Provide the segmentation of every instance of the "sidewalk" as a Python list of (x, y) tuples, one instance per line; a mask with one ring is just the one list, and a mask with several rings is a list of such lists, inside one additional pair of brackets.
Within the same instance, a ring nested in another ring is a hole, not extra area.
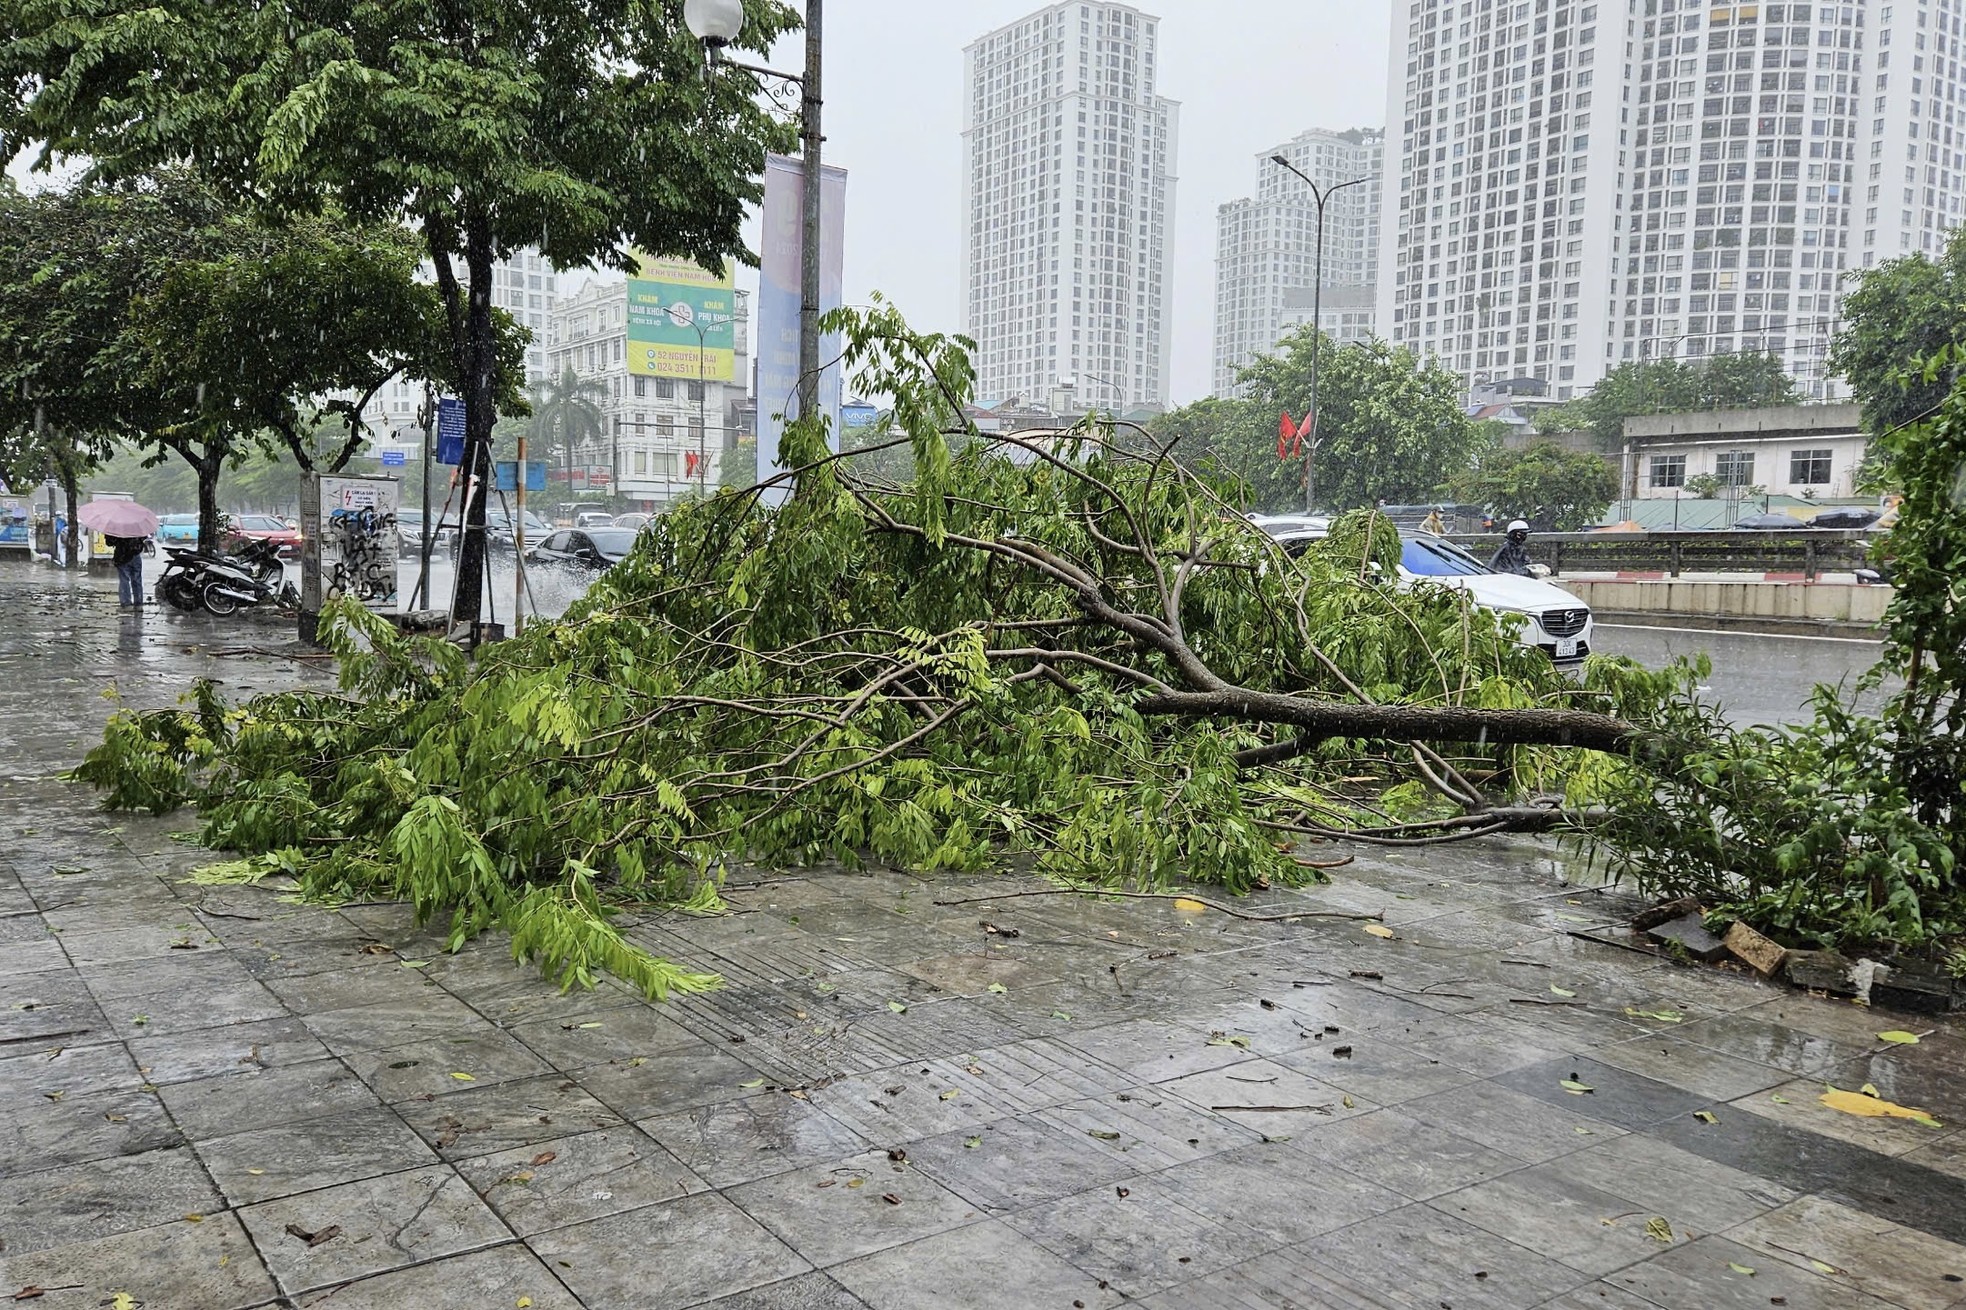
[[(487, 939), (452, 957), (398, 905), (303, 908), (269, 890), (194, 887), (178, 880), (211, 857), (172, 839), (191, 819), (106, 814), (55, 777), (95, 739), (112, 678), (136, 704), (165, 704), (202, 671), (238, 690), (302, 678), (289, 663), (209, 653), (287, 641), (285, 629), (155, 611), (120, 618), (109, 583), (0, 568), (0, 744), (12, 757), (0, 803), (0, 1113), (0, 1298), (37, 1286), (51, 1310), (130, 1303), (156, 1310), (242, 1310), (246, 1307), (819, 1310), (1067, 1307), (1701, 1310), (1941, 1310), (1966, 1300), (1966, 1041), (1956, 1027), (1821, 1000), (1570, 936), (1628, 913), (1624, 899), (1559, 884), (1563, 866), (1528, 842), (1361, 855), (1330, 887), (1235, 904), (1240, 911), (1383, 911), (1389, 941), (1340, 918), (1259, 923), (1163, 903), (1042, 896), (939, 905), (1040, 886), (1016, 877), (919, 880), (891, 872), (753, 875), (716, 920), (656, 915), (630, 929), (649, 948), (726, 978), (723, 992), (651, 1006), (613, 985), (564, 996)], [(1944, 1127), (1846, 1116), (1818, 1103), (1825, 1082), (1927, 1109)], [(1877, 1030), (1937, 1028), (1914, 1047), (1888, 1047)]]

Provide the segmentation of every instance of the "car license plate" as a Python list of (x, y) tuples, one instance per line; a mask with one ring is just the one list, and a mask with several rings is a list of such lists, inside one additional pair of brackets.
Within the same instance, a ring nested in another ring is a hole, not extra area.
[(1556, 638), (1554, 657), (1558, 659), (1569, 659), (1578, 657), (1579, 638)]

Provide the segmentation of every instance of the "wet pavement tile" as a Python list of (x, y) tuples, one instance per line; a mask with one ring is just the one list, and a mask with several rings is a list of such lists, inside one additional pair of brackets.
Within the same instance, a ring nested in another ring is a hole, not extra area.
[(701, 1048), (702, 1039), (657, 1007), (631, 1002), (589, 1015), (532, 1021), (511, 1026), (509, 1033), (555, 1067), (567, 1071), (669, 1051)]
[(717, 1187), (726, 1187), (863, 1152), (871, 1143), (807, 1100), (780, 1093), (753, 1093), (744, 1099), (639, 1121), (637, 1126), (691, 1170)]
[(903, 1150), (908, 1163), (979, 1209), (994, 1215), (1022, 1209), (1137, 1174), (1140, 1164), (1103, 1148), (1104, 1141), (1041, 1117), (1014, 1117), (911, 1142)]
[(1966, 1248), (1818, 1197), (1802, 1197), (1726, 1232), (1728, 1239), (1757, 1251), (1762, 1258), (1747, 1262), (1758, 1266), (1774, 1259), (1813, 1272), (1817, 1261), (1837, 1267), (1837, 1281), (1910, 1310), (1946, 1310), (1966, 1300)]
[(399, 1103), (395, 1111), (446, 1160), (486, 1155), (593, 1130), (612, 1130), (622, 1126), (622, 1119), (565, 1077), (549, 1076), (463, 1090), (443, 1097)]
[(1495, 1086), (1508, 1088), (1617, 1127), (1637, 1131), (1671, 1118), (1716, 1107), (1713, 1100), (1584, 1056), (1571, 1056), (1507, 1072), (1492, 1080)]
[[(1825, 1106), (1820, 1099), (1829, 1086), (1856, 1093), (1864, 1085), (1854, 1080), (1821, 1078), (1795, 1080), (1729, 1103), (1729, 1109), (1814, 1135), (1845, 1142), (1883, 1156), (1902, 1156), (1923, 1147), (1942, 1142), (1957, 1134), (1957, 1121), (1946, 1119), (1938, 1129), (1905, 1118), (1856, 1116)], [(1910, 1108), (1923, 1110), (1928, 1108), (1915, 1100), (1904, 1103)]]
[(1404, 1114), (1450, 1131), (1505, 1154), (1536, 1164), (1588, 1147), (1624, 1131), (1600, 1119), (1524, 1093), (1483, 1082), (1407, 1102), (1400, 1107)]
[(1521, 1170), (1437, 1198), (1427, 1203), (1443, 1214), (1471, 1224), (1586, 1274), (1600, 1276), (1653, 1256), (1661, 1243), (1647, 1228), (1656, 1216), (1672, 1223), (1671, 1214), (1659, 1215), (1611, 1191), (1615, 1179), (1600, 1179), (1601, 1187), (1579, 1181), (1556, 1163)]
[(1698, 1095), (1728, 1101), (1770, 1089), (1793, 1078), (1787, 1071), (1726, 1055), (1668, 1033), (1658, 1033), (1596, 1048), (1590, 1054), (1594, 1060)]
[(1415, 1200), (1425, 1200), (1527, 1167), (1526, 1162), (1434, 1125), (1415, 1120), (1395, 1110), (1378, 1110), (1290, 1139), (1291, 1148), (1320, 1163), (1335, 1166)]
[(1396, 1104), (1477, 1081), (1477, 1076), (1441, 1060), (1416, 1053), (1371, 1031), (1352, 1036), (1340, 1032), (1297, 1050), (1274, 1056), (1275, 1063), (1319, 1079), (1356, 1096), (1383, 1105)]
[(449, 1166), (440, 1164), (349, 1183), (245, 1207), (237, 1212), (277, 1282), (290, 1295), (510, 1240), (510, 1232)]
[(337, 1060), (321, 1060), (160, 1086), (159, 1097), (188, 1137), (198, 1140), (326, 1116), (381, 1108), (381, 1102), (346, 1065)]
[(1390, 1285), (1386, 1290), (1414, 1306), (1449, 1305), (1459, 1310), (1508, 1310), (1539, 1305), (1552, 1296), (1574, 1288), (1582, 1279), (1577, 1271), (1538, 1252), (1442, 1214), (1434, 1209), (1416, 1204), (1269, 1255), (1260, 1263), (1277, 1268), (1295, 1266), (1341, 1276), (1356, 1286)]
[(182, 1220), (186, 1213), (209, 1214), (224, 1206), (200, 1162), (187, 1146), (87, 1162), (29, 1174), (8, 1174), (0, 1178), (0, 1248), (14, 1256)]
[(302, 1015), (303, 1022), (327, 1047), (336, 1052), (387, 1049), (442, 1037), (490, 1030), (495, 1025), (459, 1001), (440, 992), (418, 996), (414, 991), (397, 1000)]
[(1675, 1029), (1675, 1037), (1749, 1062), (1783, 1069), (1793, 1076), (1814, 1077), (1835, 1066), (1864, 1055), (1872, 1044), (1855, 1039), (1837, 1040), (1785, 1023), (1758, 1007), (1754, 1010), (1686, 1024)]
[(76, 1091), (96, 1094), (118, 1091), (135, 1091), (148, 1079), (137, 1067), (127, 1048), (121, 1043), (71, 1046), (57, 1042), (42, 1046), (27, 1044), (0, 1050), (13, 1052), (0, 1057), (0, 1098), (29, 1094), (45, 1097), (50, 1093)]
[(184, 1138), (154, 1095), (138, 1090), (97, 1093), (56, 1089), (6, 1103), (6, 1124), (0, 1128), (0, 1176), (19, 1176), (83, 1162), (130, 1156), (183, 1144)]
[(752, 1096), (759, 1088), (762, 1073), (748, 1063), (699, 1042), (688, 1048), (667, 1050), (655, 1055), (617, 1059), (577, 1071), (582, 1088), (625, 1119), (644, 1119), (709, 1104)]
[(1712, 1233), (1755, 1218), (1796, 1198), (1796, 1192), (1762, 1177), (1709, 1161), (1640, 1133), (1627, 1134), (1550, 1162), (1545, 1168), (1551, 1175), (1599, 1187), (1670, 1221), (1675, 1228)]
[(1055, 1106), (1037, 1113), (1037, 1118), (1083, 1134), (1104, 1152), (1131, 1162), (1131, 1172), (1140, 1173), (1210, 1156), (1238, 1147), (1258, 1144), (1265, 1139), (1265, 1133), (1232, 1121), (1227, 1116), (1203, 1111), (1182, 1098), (1166, 1095), (1158, 1086), (1143, 1086)]
[(1155, 1085), (1159, 1093), (1177, 1096), (1195, 1106), (1271, 1138), (1302, 1134), (1328, 1124), (1368, 1113), (1377, 1106), (1282, 1065), (1259, 1059), (1194, 1074)]
[(581, 1310), (580, 1304), (535, 1254), (519, 1243), (508, 1244), (446, 1258), (299, 1296), (291, 1303), (302, 1310), (409, 1310), (483, 1310), (487, 1307), (529, 1306), (531, 1310)]
[(868, 1310), (867, 1304), (844, 1289), (827, 1274), (813, 1273), (760, 1287), (704, 1303), (700, 1310)]
[(340, 969), (268, 981), (265, 986), (282, 1001), (288, 1012), (302, 1015), (373, 1005), (388, 1005), (442, 994), (421, 970), (406, 969), (396, 958), (371, 958), (370, 962)]
[(1002, 1225), (987, 1222), (936, 1235), (832, 1268), (831, 1276), (872, 1310), (911, 1310), (932, 1305), (941, 1310), (989, 1310), (1002, 1305), (1006, 1288), (1015, 1288), (1018, 1304), (1097, 1307), (1117, 1306), (1122, 1298), (1113, 1290)]
[(708, 1185), (662, 1147), (636, 1129), (630, 1127), (554, 1139), (496, 1154), (457, 1161), (457, 1169), (516, 1233), (526, 1236), (672, 1200), (708, 1190)]
[(1139, 1298), (1256, 1256), (1276, 1245), (1267, 1235), (1250, 1232), (1195, 1205), (1159, 1176), (1149, 1175), (1117, 1184), (1100, 1186), (1006, 1216), (1001, 1222), (1128, 1298)]
[(391, 1112), (381, 1108), (343, 1113), (204, 1140), (195, 1143), (196, 1151), (231, 1204), (239, 1206), (436, 1164), (435, 1153)]
[[(1606, 1277), (1606, 1284), (1636, 1293), (1649, 1304), (1671, 1310), (1765, 1310), (1776, 1305), (1791, 1310), (1891, 1310), (1891, 1304), (1863, 1292), (1843, 1278), (1789, 1265), (1720, 1236), (1705, 1236)], [(1733, 1267), (1737, 1265), (1755, 1272), (1745, 1275)]]
[(261, 1070), (329, 1059), (329, 1052), (296, 1016), (133, 1040), (127, 1046), (148, 1081), (159, 1086), (227, 1075), (242, 1075)]
[(946, 1188), (905, 1160), (895, 1160), (890, 1149), (877, 1149), (829, 1163), (775, 1175), (725, 1190), (728, 1198), (816, 1266), (821, 1268), (984, 1218), (984, 1210)]
[(809, 1272), (813, 1266), (721, 1195), (705, 1193), (542, 1233), (527, 1242), (588, 1310), (643, 1310), (653, 1304), (681, 1309)]
[(342, 1056), (344, 1061), (383, 1101), (396, 1102), (422, 1096), (440, 1096), (474, 1087), (533, 1077), (553, 1072), (550, 1066), (524, 1045), (504, 1032), (488, 1028), (467, 1034), (436, 1037), (423, 1042), (382, 1050), (353, 1050)]
[(1321, 1163), (1279, 1141), (1232, 1148), (1209, 1157), (1170, 1168), (1155, 1176), (1188, 1206), (1278, 1245), (1301, 1241), (1406, 1204), (1399, 1194), (1340, 1168)]
[[(195, 1224), (180, 1214), (154, 1226), (30, 1252), (0, 1251), (0, 1284), (10, 1298), (30, 1287), (47, 1288), (51, 1297), (68, 1299), (75, 1306), (110, 1306), (124, 1293), (139, 1307), (195, 1306), (202, 1310), (245, 1310), (266, 1304), (276, 1296), (276, 1287), (236, 1216), (222, 1213), (202, 1216)], [(45, 1304), (61, 1305), (59, 1298)]]

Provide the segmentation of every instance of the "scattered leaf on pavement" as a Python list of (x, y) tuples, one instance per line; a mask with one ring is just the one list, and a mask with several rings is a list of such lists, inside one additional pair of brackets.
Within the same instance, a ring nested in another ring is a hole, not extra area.
[(1120, 1132), (1104, 1130), (1087, 1130), (1089, 1136), (1105, 1141), (1118, 1141), (1121, 1136)]
[(1693, 1117), (1707, 1124), (1717, 1124), (1717, 1118), (1712, 1112), (1704, 1111), (1694, 1112)]
[(740, 1088), (747, 1089), (753, 1089), (761, 1087), (765, 1085), (765, 1079), (761, 1077), (738, 1084)]
[(1173, 903), (1176, 909), (1186, 912), (1195, 913), (1205, 912), (1208, 908), (1205, 903), (1189, 898), (1175, 898)]
[(1050, 1018), (1069, 1022), (1072, 1017), (1069, 1013), (1061, 1010), (1054, 1010), (1051, 1014)]
[(1396, 936), (1395, 931), (1381, 924), (1364, 924), (1364, 932), (1377, 937), (1390, 939)]
[(1577, 994), (1575, 991), (1563, 988), (1553, 984), (1549, 988), (1550, 992), (1558, 996), (1568, 998), (1574, 998)]
[(901, 1204), (901, 1199), (896, 1193), (887, 1193), (882, 1195), (882, 1200), (886, 1203), (892, 1206), (897, 1206)]
[(1667, 1220), (1662, 1217), (1654, 1216), (1648, 1220), (1645, 1229), (1647, 1235), (1659, 1242), (1669, 1244), (1673, 1241), (1673, 1232)]
[(1595, 1088), (1573, 1079), (1565, 1079), (1560, 1081), (1560, 1086), (1567, 1092), (1573, 1095), (1582, 1095), (1594, 1092)]
[(987, 991), (993, 994), (1006, 994), (1007, 988), (1002, 983), (992, 983), (987, 986)]
[(421, 969), (427, 967), (430, 961), (424, 960), (404, 960), (400, 962), (402, 967), (412, 969)]
[(897, 1014), (906, 1012), (908, 1008), (906, 1004), (898, 1001), (890, 1001), (887, 1003), (889, 1010)]
[(602, 1022), (598, 1021), (591, 1021), (578, 1024), (577, 1028), (581, 1030), (587, 1030), (598, 1029), (604, 1026)]
[(959, 1089), (949, 1089), (941, 1093), (939, 1099), (943, 1101), (953, 1100), (959, 1096)]
[(1863, 1094), (1829, 1088), (1818, 1098), (1822, 1104), (1834, 1110), (1860, 1117), (1887, 1117), (1907, 1119), (1927, 1127), (1938, 1128), (1943, 1125), (1924, 1110), (1904, 1106), (1882, 1099), (1876, 1093), (1874, 1089), (1867, 1086)]
[(111, 1310), (135, 1310), (136, 1304), (135, 1298), (129, 1292), (116, 1292), (111, 1301)]
[(1883, 1031), (1876, 1034), (1879, 1039), (1888, 1043), (1903, 1045), (1912, 1045), (1919, 1044), (1920, 1040), (1919, 1036), (1911, 1032), (1900, 1030)]
[(963, 1145), (965, 1149), (975, 1149), (980, 1147), (982, 1140), (981, 1136), (971, 1136), (964, 1139)]
[(866, 1179), (862, 1177), (855, 1177), (847, 1180), (846, 1185), (849, 1189), (856, 1189), (864, 1186)]
[(529, 1310), (533, 1303), (532, 1299), (528, 1296), (520, 1296), (515, 1303), (517, 1310)]
[(1206, 1041), (1208, 1046), (1232, 1046), (1247, 1049), (1250, 1045), (1250, 1040), (1247, 1036), (1236, 1035), (1232, 1036), (1217, 1032)]
[(475, 1081), (475, 1076), (465, 1072), (454, 1071), (449, 1075), (455, 1080), (466, 1082), (471, 1082)]
[(1844, 1272), (1838, 1267), (1815, 1258), (1809, 1258), (1810, 1265), (1820, 1273), (1827, 1275), (1835, 1275)]
[(204, 1222), (204, 1214), (195, 1212), (184, 1213), (182, 1217), (185, 1222), (196, 1224)]
[(543, 1151), (536, 1155), (530, 1162), (533, 1167), (542, 1166), (554, 1162), (557, 1158), (557, 1153), (553, 1151)]
[(1742, 1275), (1750, 1277), (1755, 1276), (1756, 1272), (1754, 1268), (1735, 1262), (1730, 1262), (1729, 1267), (1731, 1270)]
[(1671, 1010), (1643, 1010), (1626, 1006), (1625, 1013), (1630, 1017), (1651, 1019), (1656, 1021), (1672, 1023), (1679, 1023), (1684, 1021), (1684, 1014)]
[(1790, 1099), (1777, 1094), (1771, 1094), (1770, 1099), (1772, 1103), (1786, 1105), (1791, 1103)]

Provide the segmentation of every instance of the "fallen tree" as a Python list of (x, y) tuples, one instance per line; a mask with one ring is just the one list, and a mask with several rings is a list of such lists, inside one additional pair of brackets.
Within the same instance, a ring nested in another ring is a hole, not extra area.
[[(1194, 474), (1141, 434), (1090, 422), (1057, 434), (986, 438), (962, 426), (970, 370), (960, 342), (911, 332), (890, 307), (839, 316), (862, 388), (888, 398), (899, 435), (842, 457), (810, 426), (787, 434), (793, 496), (773, 511), (756, 488), (678, 505), (565, 617), (469, 659), (441, 642), (406, 637), (350, 604), (323, 617), (342, 670), (339, 692), (294, 690), (228, 706), (206, 685), (184, 711), (119, 715), (78, 773), (123, 808), (201, 807), (207, 844), (253, 856), (244, 872), (291, 871), (311, 896), (405, 896), (425, 915), (449, 913), (455, 942), (496, 923), (512, 931), (516, 950), (571, 984), (605, 967), (657, 994), (705, 982), (636, 952), (607, 923), (618, 901), (710, 904), (725, 864), (871, 860), (911, 869), (977, 869), (1014, 854), (1074, 886), (1216, 883), (1233, 892), (1318, 878), (1302, 839), (1424, 844), (1510, 830), (1549, 831), (1662, 746), (1649, 727), (1685, 680), (1598, 658), (1573, 682), (1516, 639), (1512, 625), (1447, 587), (1393, 585), (1399, 540), (1385, 519), (1361, 511), (1301, 558), (1291, 558), (1236, 511), (1231, 489)], [(915, 472), (905, 484), (860, 471), (885, 448), (907, 445)]]

